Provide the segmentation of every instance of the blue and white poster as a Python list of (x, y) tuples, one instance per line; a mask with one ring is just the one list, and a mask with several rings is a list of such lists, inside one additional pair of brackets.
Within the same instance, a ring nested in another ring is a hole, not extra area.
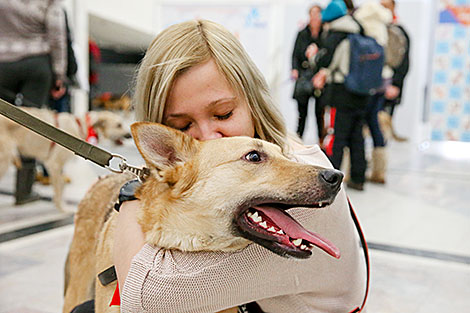
[(439, 0), (439, 20), (436, 27), (432, 78), (431, 97), (430, 119), (432, 130), (431, 139), (439, 141), (444, 140), (470, 142), (470, 0)]

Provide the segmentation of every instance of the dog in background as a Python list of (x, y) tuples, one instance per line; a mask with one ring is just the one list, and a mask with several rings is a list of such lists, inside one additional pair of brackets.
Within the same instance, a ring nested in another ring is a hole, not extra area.
[[(34, 158), (41, 162), (45, 167), (49, 174), (51, 183), (54, 191), (53, 202), (58, 209), (63, 210), (63, 199), (62, 199), (64, 184), (63, 169), (67, 161), (71, 159), (74, 154), (65, 148), (4, 117), (0, 117), (0, 153), (3, 157), (0, 160), (0, 176), (1, 178), (12, 163), (20, 167), (18, 155)], [(114, 141), (118, 141), (122, 139), (131, 137), (129, 129), (125, 126), (121, 117), (114, 113), (106, 111), (91, 111), (81, 118), (76, 117), (69, 113), (57, 113), (51, 110), (34, 108), (21, 108), (26, 112), (74, 136), (85, 140), (91, 136), (96, 139), (101, 138), (105, 138)]]
[(93, 107), (98, 108), (103, 108), (107, 110), (121, 110), (126, 111), (131, 110), (132, 106), (131, 104), (131, 100), (129, 96), (125, 94), (121, 96), (115, 95), (110, 92), (105, 92), (93, 99), (92, 102)]
[[(333, 202), (340, 189), (343, 175), (337, 170), (297, 163), (288, 159), (276, 145), (257, 139), (246, 137), (232, 137), (200, 142), (179, 131), (154, 123), (142, 122), (131, 125), (133, 137), (150, 173), (136, 193), (142, 204), (137, 218), (149, 244), (163, 248), (187, 251), (236, 251), (254, 242), (280, 255), (298, 258), (309, 258), (315, 245), (330, 255), (339, 258), (339, 251), (332, 243), (306, 230), (284, 211), (290, 208), (299, 207), (314, 210), (328, 205)], [(120, 309), (108, 306), (116, 286), (116, 282), (103, 286), (97, 278), (97, 274), (112, 266), (114, 229), (118, 213), (112, 209), (122, 184), (133, 177), (129, 174), (113, 174), (101, 179), (93, 185), (79, 204), (75, 219), (75, 230), (65, 266), (65, 295), (63, 313), (69, 313), (76, 305), (95, 298), (95, 313), (108, 312)]]

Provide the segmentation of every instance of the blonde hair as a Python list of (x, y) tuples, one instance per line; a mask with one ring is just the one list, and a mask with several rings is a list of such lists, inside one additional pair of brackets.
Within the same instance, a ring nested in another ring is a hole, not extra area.
[(162, 123), (165, 109), (173, 83), (180, 74), (192, 67), (213, 59), (219, 70), (226, 78), (233, 90), (246, 99), (252, 115), (256, 133), (259, 138), (276, 144), (285, 150), (286, 146), (286, 129), (284, 121), (278, 109), (274, 104), (269, 92), (267, 84), (263, 76), (234, 35), (220, 25), (206, 20), (193, 20), (171, 26), (161, 32), (152, 42), (141, 64), (137, 77), (134, 98), (134, 104), (137, 120), (149, 121)]

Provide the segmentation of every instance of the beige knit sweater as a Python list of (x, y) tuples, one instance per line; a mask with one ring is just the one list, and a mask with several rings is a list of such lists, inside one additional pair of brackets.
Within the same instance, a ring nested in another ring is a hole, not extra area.
[[(364, 296), (366, 284), (366, 268), (360, 241), (348, 208), (345, 192), (341, 190), (333, 204), (321, 210), (301, 209), (293, 209), (289, 212), (306, 228), (316, 232), (332, 241), (342, 252), (339, 260), (327, 255), (319, 249), (313, 250), (313, 256), (306, 260), (283, 258), (256, 244), (252, 244), (243, 250), (235, 253), (208, 252), (186, 253), (174, 250), (165, 250), (146, 245), (142, 249), (133, 259), (129, 273), (123, 287), (121, 298), (121, 312), (204, 313), (215, 312), (256, 300), (265, 312), (280, 313), (313, 312), (346, 313), (361, 305)], [(318, 146), (312, 146), (296, 152), (293, 157), (298, 161), (328, 167), (332, 167)]]

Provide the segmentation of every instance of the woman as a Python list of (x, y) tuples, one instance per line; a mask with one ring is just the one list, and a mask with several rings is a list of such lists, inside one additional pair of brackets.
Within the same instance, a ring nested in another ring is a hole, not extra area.
[(324, 101), (334, 109), (334, 138), (331, 149), (327, 149), (331, 162), (336, 169), (340, 169), (342, 164), (344, 147), (349, 147), (351, 161), (350, 178), (347, 184), (350, 189), (364, 190), (365, 174), (367, 165), (365, 157), (364, 142), (362, 132), (365, 110), (369, 96), (356, 94), (346, 89), (345, 78), (349, 73), (350, 47), (348, 38), (349, 34), (360, 34), (360, 26), (347, 11), (346, 5), (341, 1), (332, 0), (322, 12), (322, 20), (328, 29), (323, 42), (322, 53), (318, 52), (318, 56), (311, 58), (315, 66), (320, 69), (313, 79), (314, 86), (318, 89), (325, 89)]
[[(61, 97), (64, 92), (63, 84), (67, 63), (65, 20), (64, 14), (59, 1), (51, 0), (18, 1), (14, 0), (2, 0), (0, 6), (0, 97), (18, 105), (40, 107), (48, 103), (50, 91), (57, 97)], [(20, 205), (41, 199), (39, 195), (32, 191), (35, 175), (36, 161), (32, 158), (21, 156), (22, 167), (17, 170), (15, 197), (15, 204)]]
[(302, 81), (306, 81), (310, 83), (314, 73), (313, 69), (311, 69), (306, 55), (308, 47), (313, 44), (321, 48), (321, 35), (322, 31), (321, 24), (321, 14), (322, 8), (318, 5), (312, 5), (309, 10), (309, 23), (302, 30), (298, 32), (292, 55), (292, 70), (291, 74), (292, 78), (296, 80), (293, 97), (297, 101), (298, 115), (297, 133), (302, 139), (304, 131), (306, 119), (307, 119), (309, 99), (315, 97), (315, 113), (317, 124), (317, 133), (320, 145), (325, 135), (324, 126), (324, 107), (322, 106), (320, 96), (314, 95), (313, 86), (307, 90), (303, 90), (302, 85)]
[[(319, 252), (307, 260), (295, 260), (280, 257), (261, 247), (253, 244), (236, 253), (205, 252), (191, 253), (165, 250), (145, 244), (144, 237), (136, 218), (136, 212), (139, 208), (139, 200), (124, 202), (120, 210), (115, 240), (114, 258), (119, 284), (122, 288), (121, 312), (215, 312), (255, 301), (267, 312), (350, 312), (362, 303), (365, 290), (365, 267), (357, 233), (349, 212), (344, 189), (329, 208), (319, 211), (296, 209), (292, 214), (308, 229), (314, 229), (334, 242), (341, 251), (342, 256), (338, 261)], [(260, 138), (277, 144), (299, 162), (309, 162), (332, 168), (318, 146), (304, 147), (288, 139), (285, 125), (279, 112), (271, 100), (266, 82), (237, 39), (220, 25), (207, 21), (190, 21), (172, 26), (160, 33), (150, 46), (142, 63), (137, 78), (135, 101), (137, 119), (162, 123), (178, 129), (200, 140), (241, 135)]]

